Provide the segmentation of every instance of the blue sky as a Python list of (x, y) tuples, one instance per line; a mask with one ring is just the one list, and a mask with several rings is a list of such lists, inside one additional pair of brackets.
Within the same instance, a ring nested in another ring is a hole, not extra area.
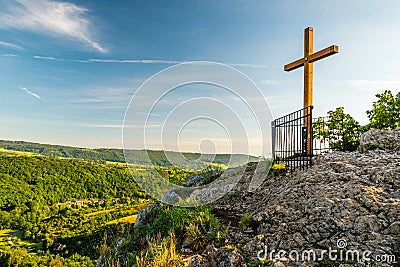
[[(134, 1), (82, 0), (78, 1), (28, 0), (5, 0), (0, 3), (0, 97), (1, 101), (0, 139), (22, 140), (89, 147), (121, 147), (123, 118), (129, 101), (139, 86), (151, 76), (177, 63), (189, 61), (209, 61), (225, 63), (236, 68), (252, 79), (265, 96), (275, 118), (302, 107), (303, 77), (302, 68), (286, 74), (283, 70), (283, 65), (301, 57), (303, 49), (303, 30), (309, 26), (314, 27), (315, 51), (335, 43), (340, 46), (340, 53), (314, 64), (314, 102), (316, 115), (323, 115), (329, 110), (341, 106), (363, 124), (367, 122), (366, 110), (370, 109), (376, 93), (389, 88), (396, 92), (400, 86), (400, 34), (399, 1), (238, 1)], [(213, 137), (224, 138), (217, 127), (192, 127), (191, 131), (207, 129), (207, 135), (201, 134), (194, 142)], [(193, 140), (182, 149), (197, 152), (199, 146), (193, 144)], [(189, 86), (183, 93), (191, 97), (198, 88)], [(162, 122), (164, 113), (154, 115)], [(217, 152), (227, 152), (222, 146)], [(203, 90), (212, 96), (212, 90)]]

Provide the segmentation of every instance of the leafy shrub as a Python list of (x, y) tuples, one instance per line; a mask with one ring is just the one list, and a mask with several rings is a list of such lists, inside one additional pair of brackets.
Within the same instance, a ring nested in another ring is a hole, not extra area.
[(335, 110), (328, 111), (328, 116), (325, 121), (323, 118), (318, 118), (313, 124), (313, 134), (314, 138), (322, 141), (323, 142), (328, 142), (331, 149), (335, 150), (348, 151), (352, 151), (356, 150), (359, 144), (361, 134), (364, 132), (364, 128), (350, 115), (345, 113), (343, 107), (340, 107)]
[(271, 174), (275, 176), (280, 175), (286, 173), (286, 166), (284, 162), (279, 162), (281, 163), (274, 163), (271, 168), (270, 171)]
[(369, 129), (394, 129), (400, 125), (400, 91), (395, 97), (391, 91), (387, 90), (382, 93), (375, 94), (378, 99), (377, 101), (373, 103), (373, 107), (372, 110), (367, 111), (368, 119), (369, 117), (370, 122), (368, 126)]
[(246, 228), (248, 227), (253, 223), (253, 219), (252, 215), (248, 213), (244, 213), (241, 217), (240, 221), (239, 222), (239, 226), (244, 227), (242, 228)]
[(153, 237), (159, 235), (163, 238), (167, 236), (170, 231), (180, 240), (184, 240), (187, 233), (187, 226), (191, 223), (196, 225), (201, 233), (206, 236), (207, 240), (212, 240), (216, 239), (218, 234), (220, 225), (218, 220), (211, 212), (210, 208), (205, 207), (189, 208), (165, 206), (159, 206), (149, 212), (144, 219), (142, 224), (139, 224), (135, 231), (136, 239), (148, 235), (149, 237)]
[(218, 167), (216, 168), (214, 168), (210, 166), (209, 165), (206, 169), (201, 172), (201, 173), (204, 177), (204, 184), (208, 184), (214, 181), (219, 178), (222, 174), (223, 173), (222, 169)]
[(186, 234), (187, 238), (186, 240), (191, 247), (197, 251), (199, 251), (203, 249), (207, 243), (207, 236), (203, 233), (199, 227), (199, 225), (194, 223), (190, 223), (186, 228)]
[(176, 239), (173, 233), (169, 232), (168, 236), (162, 239), (159, 235), (148, 240), (148, 246), (147, 250), (143, 251), (137, 255), (135, 259), (137, 267), (174, 267), (183, 266), (183, 260), (177, 252), (176, 243)]

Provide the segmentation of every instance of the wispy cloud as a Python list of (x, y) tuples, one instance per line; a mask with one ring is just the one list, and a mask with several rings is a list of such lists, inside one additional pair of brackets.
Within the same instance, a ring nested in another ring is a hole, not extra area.
[(85, 88), (80, 90), (79, 93), (71, 93), (66, 95), (65, 98), (67, 98), (66, 104), (79, 106), (80, 108), (91, 109), (125, 109), (135, 91), (135, 87), (97, 87), (95, 88)]
[(86, 16), (87, 10), (86, 8), (67, 2), (58, 2), (50, 0), (15, 0), (14, 4), (10, 5), (7, 12), (0, 12), (0, 28), (13, 28), (38, 32), (55, 34), (66, 37), (72, 38), (88, 45), (99, 52), (106, 52), (106, 49), (97, 42), (92, 35), (92, 30), (91, 23)]
[(21, 46), (11, 43), (3, 41), (0, 41), (0, 46), (1, 46), (15, 50), (23, 50), (23, 48)]
[(264, 68), (268, 67), (268, 65), (260, 64), (254, 64), (238, 63), (227, 63), (227, 65), (235, 67), (241, 67), (258, 68)]
[(12, 54), (3, 54), (0, 56), (7, 57), (17, 57), (20, 55)]
[(37, 94), (31, 91), (24, 87), (19, 87), (19, 89), (20, 89), (25, 92), (25, 93), (34, 97), (45, 102), (47, 102), (47, 101)]
[(377, 90), (392, 89), (392, 90), (400, 88), (400, 81), (395, 81), (375, 80), (349, 80), (348, 83), (349, 84), (353, 86), (357, 87), (361, 89), (373, 90)]
[[(137, 64), (176, 64), (192, 62), (191, 60), (185, 61), (173, 60), (151, 59), (73, 59), (57, 58), (49, 56), (42, 56), (36, 55), (32, 57), (36, 59), (55, 61), (67, 62), (88, 63), (114, 63)], [(266, 68), (268, 65), (253, 64), (231, 63), (227, 63), (225, 64), (234, 67), (239, 67), (260, 68)]]
[(277, 82), (276, 82), (272, 80), (262, 80), (260, 83), (264, 85), (277, 85)]
[(161, 115), (160, 114), (152, 113), (137, 112), (137, 114), (141, 114), (144, 115), (160, 117)]
[(140, 129), (149, 128), (158, 128), (163, 126), (160, 124), (149, 124), (144, 127), (144, 125), (125, 125), (125, 126), (122, 124), (85, 124), (81, 126), (93, 128), (115, 128), (119, 129), (128, 128)]
[(67, 62), (71, 62), (86, 63), (90, 63), (93, 61), (87, 60), (77, 60), (65, 59), (52, 57), (46, 56), (38, 56), (37, 55), (33, 56), (34, 59), (51, 60), (56, 61)]

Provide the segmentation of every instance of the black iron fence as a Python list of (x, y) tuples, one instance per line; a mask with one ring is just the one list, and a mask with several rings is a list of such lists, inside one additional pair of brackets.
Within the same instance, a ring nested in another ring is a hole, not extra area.
[(330, 152), (333, 150), (345, 150), (346, 143), (346, 136), (343, 118), (321, 117), (314, 119), (312, 115), (313, 106), (309, 106), (272, 121), (272, 146), (275, 163), (284, 163), (287, 169), (292, 172), (297, 169), (304, 170), (312, 165), (312, 157), (319, 154)]
[(311, 124), (312, 120), (312, 112), (313, 106), (307, 107), (277, 119), (272, 122), (272, 140), (273, 138), (272, 146), (275, 163), (279, 163), (284, 162), (288, 170), (292, 171), (296, 169), (300, 169), (303, 170), (311, 166), (311, 162), (313, 153), (313, 146), (312, 137), (313, 137)]
[(330, 152), (334, 150), (344, 150), (344, 123), (343, 119), (337, 119), (330, 117), (318, 117), (318, 118), (313, 119), (312, 129), (313, 127), (313, 155), (316, 155)]

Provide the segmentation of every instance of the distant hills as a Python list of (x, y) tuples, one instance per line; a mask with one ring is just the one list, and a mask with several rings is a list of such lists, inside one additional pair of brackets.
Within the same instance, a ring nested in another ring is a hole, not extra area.
[[(190, 153), (188, 152), (182, 153), (170, 151), (146, 150), (129, 150), (127, 153), (130, 164), (162, 166), (168, 167), (174, 165), (182, 168), (201, 169), (210, 164), (234, 167), (242, 165), (248, 162), (258, 161), (257, 157), (240, 154), (210, 154)], [(45, 144), (21, 141), (16, 141), (0, 140), (0, 148), (15, 151), (28, 152), (53, 158), (69, 158), (82, 159), (90, 161), (95, 161), (103, 163), (110, 162), (125, 162), (124, 151), (121, 149), (97, 148), (99, 149), (82, 148), (66, 146)]]

